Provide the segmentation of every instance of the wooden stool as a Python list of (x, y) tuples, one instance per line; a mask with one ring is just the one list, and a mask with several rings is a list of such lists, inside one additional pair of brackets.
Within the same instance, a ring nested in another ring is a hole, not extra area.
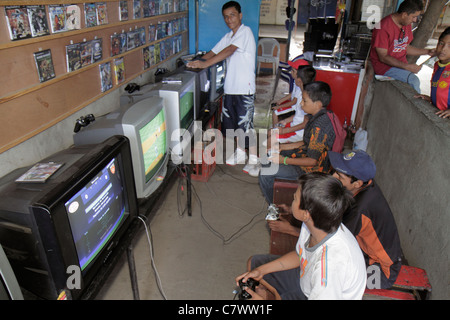
[(407, 300), (427, 300), (431, 291), (431, 285), (424, 269), (405, 265), (402, 265), (400, 272), (392, 288), (388, 289), (365, 289), (364, 298), (369, 299)]

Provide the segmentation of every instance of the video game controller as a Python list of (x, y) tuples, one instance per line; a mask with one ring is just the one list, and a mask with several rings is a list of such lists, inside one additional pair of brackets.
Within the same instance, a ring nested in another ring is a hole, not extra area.
[(134, 83), (130, 83), (123, 89), (126, 91), (130, 94), (134, 92), (134, 91), (138, 91), (140, 90), (140, 86), (138, 84)]
[(77, 119), (75, 124), (74, 131), (76, 133), (83, 127), (85, 127), (95, 120), (95, 116), (92, 114), (88, 114), (88, 115), (80, 117), (81, 118)]
[(251, 278), (250, 278), (246, 280), (248, 281), (247, 282), (243, 282), (241, 278), (239, 281), (240, 292), (239, 295), (239, 300), (247, 300), (252, 298), (251, 294), (248, 293), (245, 289), (245, 287), (247, 287), (254, 291), (255, 291), (256, 286), (260, 285), (259, 284), (259, 282)]
[(274, 204), (270, 204), (268, 207), (268, 211), (265, 220), (270, 221), (274, 221), (279, 220), (279, 208)]

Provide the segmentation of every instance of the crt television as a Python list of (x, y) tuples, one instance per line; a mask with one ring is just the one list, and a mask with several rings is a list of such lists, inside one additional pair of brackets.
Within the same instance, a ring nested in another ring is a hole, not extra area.
[(62, 167), (54, 173), (43, 183), (21, 183), (14, 181), (30, 168), (17, 169), (0, 179), (0, 242), (9, 260), (18, 282), (24, 292), (40, 299), (58, 299), (62, 294), (73, 299), (79, 299), (93, 281), (103, 265), (115, 254), (131, 223), (138, 213), (138, 205), (134, 186), (131, 156), (128, 139), (122, 136), (114, 136), (100, 144), (68, 148), (40, 161), (62, 163)]
[(167, 83), (159, 82), (145, 90), (128, 95), (122, 98), (121, 101), (130, 101), (134, 102), (139, 101), (148, 97), (155, 96), (163, 98), (167, 116), (167, 128), (169, 143), (169, 149), (173, 163), (178, 163), (182, 160), (183, 152), (183, 148), (182, 144), (183, 136), (188, 131), (193, 138), (194, 131), (194, 119), (196, 119), (197, 99), (198, 96), (196, 82), (196, 78), (194, 74), (183, 71), (169, 76), (174, 80)]
[(130, 100), (128, 104), (121, 105), (117, 110), (97, 118), (94, 122), (83, 128), (73, 136), (75, 145), (93, 144), (100, 143), (111, 136), (118, 135), (124, 135), (129, 139), (132, 159), (136, 192), (139, 199), (147, 198), (161, 185), (167, 173), (167, 165), (169, 157), (168, 152), (168, 136), (166, 126), (166, 114), (164, 106), (163, 99), (158, 97), (145, 97), (147, 98), (137, 101)]
[(202, 69), (198, 69), (186, 68), (186, 73), (191, 73), (195, 75), (196, 87), (198, 88), (197, 92), (198, 96), (198, 99), (195, 112), (196, 115), (194, 120), (198, 120), (202, 118), (205, 109), (207, 108), (211, 98), (211, 70), (210, 72), (211, 67)]

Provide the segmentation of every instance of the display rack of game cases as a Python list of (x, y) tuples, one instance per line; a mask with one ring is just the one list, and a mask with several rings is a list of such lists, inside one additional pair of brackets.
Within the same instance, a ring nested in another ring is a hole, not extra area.
[[(188, 17), (184, 16), (164, 21), (151, 22), (148, 28), (148, 36), (146, 36), (146, 27), (140, 27), (130, 28), (128, 32), (114, 33), (110, 39), (112, 57), (145, 45), (149, 42), (159, 42), (143, 48), (143, 66), (145, 70), (182, 50), (182, 36), (177, 34), (188, 29)], [(49, 20), (47, 20), (45, 5), (20, 6), (5, 6), (5, 11), (10, 32), (11, 40), (16, 40), (47, 35), (51, 33), (58, 33), (71, 30), (80, 29), (81, 14), (79, 5), (69, 5), (48, 5)], [(91, 40), (74, 43), (65, 46), (66, 58), (66, 72), (72, 72), (100, 61), (103, 59), (103, 43), (102, 38), (95, 38)], [(142, 0), (142, 9), (140, 5), (141, 1), (133, 0), (133, 19), (144, 18), (172, 12), (181, 12), (187, 10), (187, 3), (183, 0)], [(83, 3), (86, 28), (108, 23), (107, 2)], [(34, 53), (35, 62), (40, 83), (55, 78), (55, 73), (50, 48)], [(128, 1), (119, 1), (119, 17), (122, 22), (128, 19)], [(104, 85), (102, 80), (102, 92), (109, 90), (109, 84)], [(116, 77), (116, 85), (124, 81), (121, 77)], [(104, 75), (104, 71), (100, 70), (100, 76)]]
[[(106, 2), (83, 3), (81, 8), (76, 4), (51, 4), (47, 5), (48, 11), (47, 15), (46, 5), (14, 5), (4, 6), (5, 14), (11, 40), (19, 40), (47, 35), (57, 33), (79, 29), (81, 29), (81, 9), (84, 10), (85, 26), (87, 28), (108, 24), (108, 12), (107, 8), (113, 4)], [(119, 1), (118, 7), (119, 21), (125, 21), (185, 11), (188, 9), (188, 0), (128, 0), (124, 1)], [(132, 12), (129, 12), (128, 2), (132, 3)]]
[[(136, 28), (133, 30), (131, 29), (127, 32), (115, 33), (111, 35), (111, 56), (115, 56), (146, 44), (147, 38), (149, 42), (154, 42), (177, 34), (187, 30), (187, 25), (188, 21), (187, 17), (181, 17), (167, 21), (160, 21), (155, 24), (150, 24), (148, 27), (148, 37), (146, 37), (145, 27)], [(179, 41), (178, 39), (173, 41)]]

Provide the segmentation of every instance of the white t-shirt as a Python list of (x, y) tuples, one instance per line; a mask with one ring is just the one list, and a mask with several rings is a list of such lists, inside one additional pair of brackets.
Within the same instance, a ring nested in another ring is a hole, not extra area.
[(237, 50), (230, 56), (226, 59), (227, 65), (227, 71), (225, 79), (224, 90), (224, 94), (244, 95), (255, 94), (255, 72), (256, 50), (256, 43), (251, 29), (243, 24), (242, 23), (238, 30), (233, 37), (233, 30), (228, 33), (213, 47), (211, 51), (217, 54), (230, 45), (236, 46)]
[(299, 239), (296, 245), (296, 249), (300, 259), (300, 283), (302, 291), (310, 300), (321, 299), (331, 299), (354, 300), (362, 299), (365, 290), (367, 278), (366, 267), (362, 252), (353, 234), (342, 224), (335, 233), (330, 234), (314, 247), (308, 248), (310, 233), (305, 224), (303, 223), (300, 234)]
[(295, 98), (297, 98), (297, 102), (295, 106), (294, 107), (295, 113), (292, 122), (291, 126), (297, 125), (302, 123), (306, 114), (301, 107), (302, 95), (302, 90), (296, 85), (294, 85), (293, 90), (291, 96), (291, 100)]

